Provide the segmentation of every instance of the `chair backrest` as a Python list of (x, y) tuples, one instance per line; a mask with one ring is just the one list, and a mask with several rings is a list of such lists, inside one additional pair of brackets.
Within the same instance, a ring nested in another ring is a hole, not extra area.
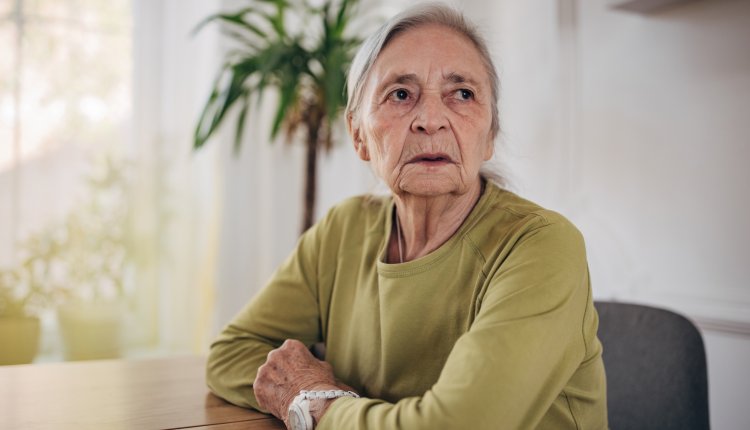
[(603, 345), (603, 358), (607, 379), (609, 425), (612, 430), (636, 429), (641, 430), (655, 429), (664, 430), (675, 429), (686, 430), (709, 429), (708, 390), (706, 362), (704, 346), (699, 330), (686, 318), (673, 312), (643, 305), (599, 301), (594, 303), (599, 315), (599, 328), (598, 335)]

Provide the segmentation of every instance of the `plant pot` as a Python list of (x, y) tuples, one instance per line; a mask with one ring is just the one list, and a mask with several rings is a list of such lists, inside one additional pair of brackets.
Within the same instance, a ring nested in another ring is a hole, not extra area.
[(79, 302), (62, 305), (57, 310), (57, 315), (63, 342), (64, 356), (66, 360), (87, 360), (120, 358), (122, 351), (122, 331), (124, 312), (124, 308), (120, 302), (95, 302), (89, 303)]
[(32, 362), (37, 354), (39, 346), (40, 330), (40, 322), (38, 318), (34, 317), (14, 317), (4, 316), (0, 318), (0, 365), (21, 364), (27, 364)]

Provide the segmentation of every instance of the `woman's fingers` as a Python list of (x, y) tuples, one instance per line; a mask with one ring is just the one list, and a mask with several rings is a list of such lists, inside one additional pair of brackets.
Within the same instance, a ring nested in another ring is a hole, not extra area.
[(254, 392), (259, 405), (281, 419), (286, 421), (288, 408), (296, 395), (302, 390), (313, 390), (336, 389), (342, 384), (337, 384), (330, 364), (315, 358), (303, 343), (289, 338), (280, 347), (269, 352), (266, 362), (259, 367), (253, 386)]

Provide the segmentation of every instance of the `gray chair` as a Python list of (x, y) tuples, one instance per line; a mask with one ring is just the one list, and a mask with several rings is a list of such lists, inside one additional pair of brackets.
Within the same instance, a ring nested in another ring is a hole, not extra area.
[(595, 303), (599, 316), (599, 328), (598, 335), (603, 345), (603, 358), (607, 379), (609, 425), (612, 430), (647, 429), (667, 430), (672, 429), (686, 430), (709, 429), (708, 388), (706, 363), (704, 346), (700, 332), (688, 319), (671, 311), (640, 305), (600, 301)]

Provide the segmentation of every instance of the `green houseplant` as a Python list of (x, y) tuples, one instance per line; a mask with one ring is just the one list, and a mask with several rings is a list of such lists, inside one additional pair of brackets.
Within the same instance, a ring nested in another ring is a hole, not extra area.
[(132, 266), (132, 245), (128, 228), (130, 211), (128, 203), (129, 181), (126, 175), (126, 163), (109, 158), (97, 166), (101, 169), (88, 178), (88, 198), (74, 207), (62, 222), (52, 224), (28, 236), (20, 247), (23, 258), (20, 265), (0, 272), (0, 364), (31, 362), (38, 348), (39, 328), (38, 312), (46, 308), (56, 307), (65, 358), (71, 360), (115, 358), (121, 354), (121, 332), (125, 310), (126, 280)]
[(32, 362), (38, 351), (40, 334), (40, 322), (37, 314), (52, 302), (56, 293), (55, 287), (46, 281), (53, 266), (53, 262), (59, 250), (56, 241), (52, 239), (52, 231), (45, 234), (29, 238), (24, 244), (23, 249), (26, 255), (18, 266), (12, 269), (0, 269), (0, 346), (0, 365), (15, 364), (23, 364)]
[(88, 197), (69, 214), (62, 228), (65, 234), (58, 245), (62, 252), (58, 256), (60, 284), (59, 288), (64, 294), (64, 301), (57, 306), (57, 314), (66, 359), (73, 360), (116, 358), (121, 355), (124, 318), (126, 309), (126, 281), (133, 265), (131, 236), (129, 228), (131, 212), (129, 202), (130, 182), (127, 176), (128, 165), (125, 161), (109, 157), (97, 165), (99, 169), (88, 178)]
[(15, 290), (18, 283), (17, 273), (10, 271), (2, 271), (0, 277), (0, 365), (19, 364), (24, 364), (32, 362), (38, 351), (40, 332), (40, 323), (38, 318), (27, 311), (27, 302), (29, 297), (27, 291), (20, 294)]
[(306, 149), (304, 195), (303, 231), (312, 225), (316, 195), (317, 157), (321, 149), (331, 149), (331, 126), (346, 102), (344, 92), (346, 73), (359, 40), (346, 34), (352, 18), (352, 11), (357, 0), (325, 0), (321, 6), (312, 6), (305, 1), (297, 4), (287, 0), (251, 0), (249, 6), (233, 13), (222, 13), (210, 16), (199, 25), (197, 30), (207, 23), (218, 21), (236, 44), (236, 48), (229, 52), (216, 80), (196, 126), (194, 136), (194, 148), (201, 148), (225, 121), (232, 110), (240, 109), (235, 128), (235, 151), (241, 146), (245, 122), (255, 103), (259, 103), (265, 89), (275, 89), (279, 95), (271, 130), (272, 140), (283, 128), (289, 143), (298, 130), (304, 133), (304, 142)]

